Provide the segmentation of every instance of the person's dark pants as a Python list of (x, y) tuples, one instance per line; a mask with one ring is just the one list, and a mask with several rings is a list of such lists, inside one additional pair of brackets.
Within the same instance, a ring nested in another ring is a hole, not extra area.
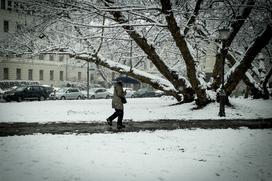
[(124, 111), (120, 109), (115, 109), (115, 111), (108, 119), (112, 122), (117, 116), (118, 118), (117, 123), (118, 125), (122, 125), (123, 115), (124, 115)]

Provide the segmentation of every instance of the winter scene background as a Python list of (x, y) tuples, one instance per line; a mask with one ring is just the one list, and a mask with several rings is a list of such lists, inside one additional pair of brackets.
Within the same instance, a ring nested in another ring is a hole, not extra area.
[[(268, 0), (220, 1), (214, 0), (28, 0), (1, 0), (0, 7), (0, 181), (73, 180), (156, 180), (160, 181), (185, 180), (235, 180), (264, 181), (272, 180), (272, 131), (271, 127), (272, 115), (272, 81), (272, 43), (272, 2)], [(127, 102), (124, 106), (124, 129), (116, 130), (116, 119), (111, 130), (105, 120), (113, 113), (111, 97), (114, 93), (114, 86), (117, 81), (123, 81)], [(87, 127), (96, 124), (104, 127), (109, 131), (86, 132), (55, 134), (51, 132), (42, 133), (38, 128), (55, 123), (83, 123)], [(160, 120), (185, 122), (214, 120), (214, 124), (226, 123), (233, 121), (242, 126), (235, 129), (227, 126), (221, 129), (211, 127), (204, 129), (197, 125), (189, 129), (182, 129), (178, 126), (170, 129), (159, 129)], [(156, 129), (148, 130), (128, 131), (130, 123), (157, 125)], [(39, 125), (34, 134), (30, 131), (20, 135), (20, 125), (29, 126), (33, 130), (32, 124)], [(253, 127), (243, 126), (246, 121), (256, 123)], [(16, 131), (11, 134), (12, 129)]]

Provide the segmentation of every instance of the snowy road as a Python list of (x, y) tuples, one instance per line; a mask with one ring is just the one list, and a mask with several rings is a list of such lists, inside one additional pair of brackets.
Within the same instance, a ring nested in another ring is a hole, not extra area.
[(197, 129), (195, 130), (185, 130), (163, 131), (131, 133), (105, 134), (79, 135), (39, 135), (4, 137), (0, 137), (0, 181), (30, 181), (53, 180), (62, 181), (66, 180), (73, 181), (108, 180), (129, 181), (127, 180), (169, 181), (192, 180), (196, 181), (201, 180), (207, 180), (211, 181), (224, 180), (252, 181), (261, 180), (265, 181), (272, 180), (272, 129), (260, 130), (251, 130), (247, 129), (233, 130), (232, 129), (208, 130)]

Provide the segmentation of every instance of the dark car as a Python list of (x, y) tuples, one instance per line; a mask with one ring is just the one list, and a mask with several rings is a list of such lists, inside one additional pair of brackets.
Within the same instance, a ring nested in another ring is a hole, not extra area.
[(156, 95), (155, 91), (151, 90), (152, 89), (143, 88), (141, 89), (137, 90), (139, 91), (133, 92), (135, 93), (131, 96), (134, 97), (156, 97)]
[(4, 100), (8, 101), (6, 102), (12, 101), (16, 101), (20, 102), (24, 100), (41, 100), (39, 101), (46, 100), (48, 97), (48, 93), (45, 87), (37, 85), (33, 85), (33, 86), (20, 87), (10, 91), (5, 92), (3, 96)]

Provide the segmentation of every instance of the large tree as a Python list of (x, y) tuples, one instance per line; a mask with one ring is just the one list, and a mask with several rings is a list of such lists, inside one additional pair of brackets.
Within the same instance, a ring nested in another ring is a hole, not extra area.
[[(14, 0), (17, 4), (21, 4), (23, 8), (18, 12), (23, 14), (31, 12), (36, 17), (31, 26), (25, 26), (1, 43), (1, 52), (26, 53), (26, 52), (35, 54), (48, 52), (65, 53), (76, 59), (85, 60), (114, 71), (126, 74), (163, 91), (167, 94), (175, 97), (178, 101), (189, 102), (195, 99), (197, 106), (204, 106), (215, 99), (213, 95), (219, 89), (220, 81), (220, 66), (218, 66), (222, 60), (221, 45), (218, 39), (218, 30), (224, 27), (230, 27), (230, 33), (225, 45), (228, 47), (227, 58), (230, 68), (225, 75), (227, 95), (230, 95), (241, 80), (258, 91), (260, 95), (267, 97), (267, 83), (271, 73), (266, 76), (263, 86), (258, 84), (252, 74), (255, 64), (255, 57), (261, 52), (268, 57), (271, 53), (271, 2), (263, 0), (225, 1), (201, 0), (191, 1), (151, 0), (147, 1), (141, 0), (130, 1), (118, 0), (103, 0), (99, 1), (77, 0), (59, 0), (55, 1), (45, 0), (31, 0), (27, 1), (19, 0)], [(209, 85), (205, 80), (205, 74), (200, 67), (200, 63), (209, 51), (214, 51), (209, 49), (209, 44), (214, 44), (218, 49), (217, 60), (215, 65), (213, 82)], [(139, 65), (143, 64), (150, 61), (158, 73), (156, 76), (139, 69)], [(270, 63), (266, 62), (269, 68)]]

